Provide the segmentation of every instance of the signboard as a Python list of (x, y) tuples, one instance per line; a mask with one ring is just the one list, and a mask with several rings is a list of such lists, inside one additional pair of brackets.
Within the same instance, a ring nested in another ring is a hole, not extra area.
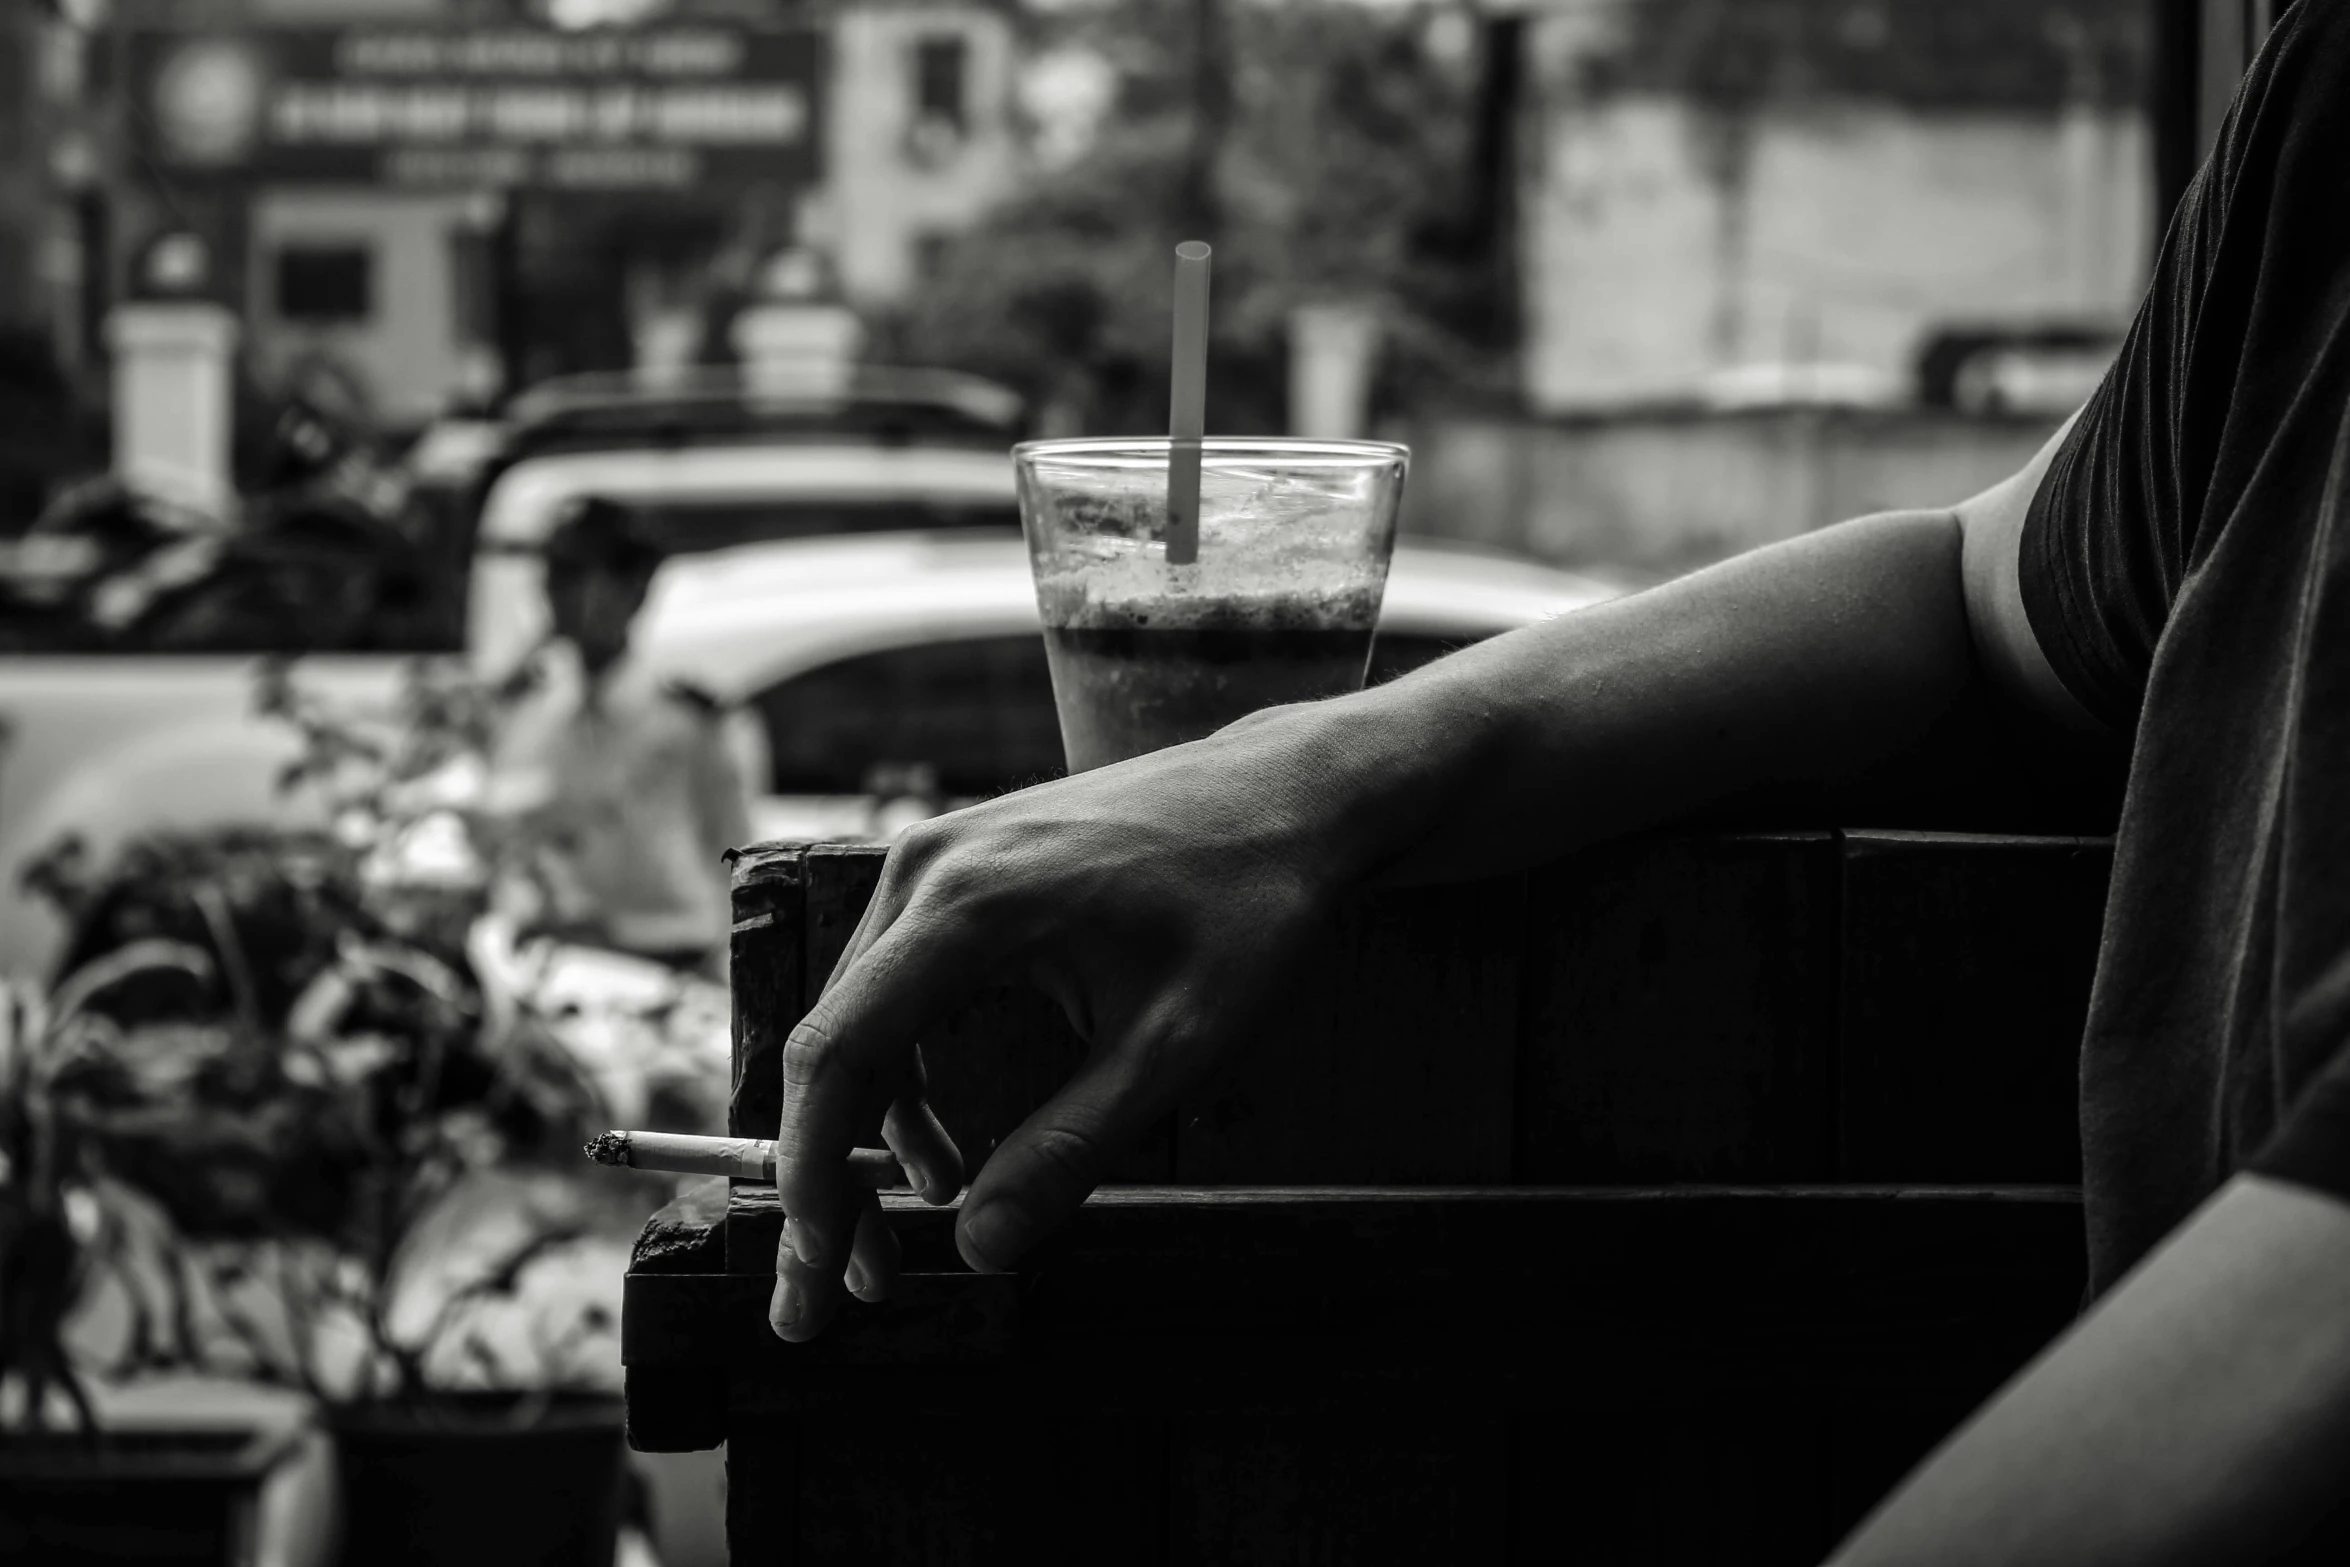
[(136, 31), (127, 40), (132, 132), (150, 166), (168, 178), (466, 188), (676, 189), (755, 181), (810, 182), (817, 176), (821, 39), (814, 31), (696, 24), (576, 33), (520, 26), (358, 25), (193, 32)]

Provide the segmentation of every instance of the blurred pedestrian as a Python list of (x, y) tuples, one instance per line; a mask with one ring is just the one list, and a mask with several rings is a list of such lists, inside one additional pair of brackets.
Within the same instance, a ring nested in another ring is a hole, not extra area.
[(545, 544), (546, 588), (552, 635), (535, 657), (531, 687), (510, 712), (492, 749), (493, 798), (518, 826), (537, 896), (529, 924), (537, 930), (698, 970), (715, 970), (727, 930), (728, 891), (722, 854), (750, 837), (745, 781), (726, 739), (724, 705), (691, 685), (660, 679), (629, 656), (630, 632), (666, 552), (636, 513), (603, 497), (585, 497), (570, 505)]

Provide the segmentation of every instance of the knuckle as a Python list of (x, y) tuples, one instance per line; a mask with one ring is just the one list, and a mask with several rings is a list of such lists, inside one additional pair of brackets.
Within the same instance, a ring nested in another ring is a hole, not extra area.
[(996, 881), (985, 856), (964, 846), (956, 846), (935, 855), (922, 882), (926, 900), (953, 906), (966, 905)]
[(783, 1078), (787, 1088), (805, 1088), (815, 1086), (834, 1073), (840, 1060), (841, 1049), (838, 1041), (818, 1017), (812, 1015), (794, 1028), (785, 1043), (782, 1053)]
[(999, 846), (973, 834), (950, 816), (927, 820), (907, 828), (897, 841), (884, 868), (884, 881), (899, 902), (955, 907), (970, 904), (1001, 885), (1005, 875)]
[(1049, 1181), (1065, 1190), (1078, 1193), (1088, 1192), (1100, 1182), (1100, 1173), (1105, 1167), (1105, 1152), (1098, 1136), (1082, 1129), (1067, 1127), (1049, 1127), (1038, 1130), (1030, 1145), (1036, 1163)]
[(928, 818), (911, 824), (902, 830), (892, 844), (884, 865), (884, 877), (894, 872), (902, 879), (917, 876), (954, 840), (956, 829), (948, 818)]

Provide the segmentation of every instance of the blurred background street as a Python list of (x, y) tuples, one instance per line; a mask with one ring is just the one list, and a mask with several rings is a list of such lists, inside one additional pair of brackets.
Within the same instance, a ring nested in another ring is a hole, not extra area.
[[(109, 1280), (43, 1307), (109, 1419), (231, 1421), (251, 1386), (338, 1434), (348, 1500), (362, 1414), (469, 1397), (612, 1393), (620, 1259), (668, 1182), (586, 1182), (571, 1151), (582, 1127), (722, 1128), (728, 1091), (724, 847), (756, 836), (885, 841), (909, 822), (1063, 769), (1007, 448), (1024, 437), (1165, 431), (1171, 247), (1215, 246), (1208, 431), (1404, 441), (1413, 457), (1372, 679), (1769, 541), (1876, 510), (1951, 503), (2014, 470), (2097, 383), (2135, 304), (2200, 130), (2158, 107), (2194, 67), (2158, 0), (0, 0), (0, 969), (13, 987), (0, 1047), (2, 1295), (38, 1277), (29, 1235)], [(719, 1561), (716, 1466), (648, 1458), (614, 1529), (636, 1564)], [(316, 1438), (273, 1479), (263, 1560), (357, 1559)], [(71, 1412), (19, 1339), (0, 1424)]]

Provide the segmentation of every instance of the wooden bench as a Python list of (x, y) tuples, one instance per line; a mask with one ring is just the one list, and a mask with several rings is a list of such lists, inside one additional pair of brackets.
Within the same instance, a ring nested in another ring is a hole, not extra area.
[[(1073, 1224), (1010, 1277), (971, 1276), (954, 1256), (951, 1212), (885, 1198), (907, 1258), (898, 1299), (849, 1313), (818, 1343), (784, 1346), (764, 1325), (779, 1219), (770, 1191), (667, 1212), (647, 1228), (627, 1281), (624, 1339), (632, 1442), (650, 1451), (728, 1446), (730, 1538), (737, 1563), (916, 1562), (1815, 1561), (1911, 1462), (2069, 1320), (2082, 1290), (2074, 1073), (2110, 858), (2104, 839), (1867, 832), (1717, 832), (1651, 837), (1481, 884), (1369, 895), (1342, 913), (1258, 1046), (1145, 1140)], [(736, 1133), (773, 1135), (781, 1041), (827, 975), (873, 888), (882, 855), (862, 846), (762, 845), (736, 860)], [(1051, 1002), (1009, 985), (979, 994), (927, 1043), (936, 1107), (974, 1165), (1070, 1072), (1083, 1050)]]

